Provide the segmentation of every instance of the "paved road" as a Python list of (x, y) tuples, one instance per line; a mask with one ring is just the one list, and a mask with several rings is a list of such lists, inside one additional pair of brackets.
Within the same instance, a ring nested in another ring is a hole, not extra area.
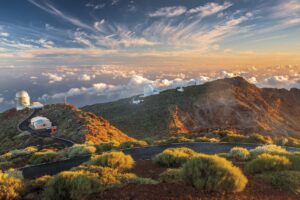
[(18, 125), (18, 129), (22, 131), (27, 131), (33, 135), (39, 137), (51, 137), (55, 140), (67, 147), (73, 146), (74, 144), (74, 142), (61, 138), (57, 137), (53, 137), (51, 134), (51, 130), (35, 130), (31, 129), (29, 125), (30, 125), (30, 120), (35, 116), (39, 109), (35, 109), (29, 116), (20, 123)]
[[(198, 152), (209, 154), (224, 153), (228, 152), (230, 149), (236, 146), (243, 147), (248, 149), (252, 149), (260, 145), (255, 144), (244, 144), (222, 143), (203, 143), (197, 142), (199, 143), (191, 143), (169, 144), (157, 146), (153, 146), (140, 148), (135, 148), (123, 150), (124, 153), (132, 156), (136, 160), (144, 160), (151, 159), (155, 155), (159, 153), (168, 148), (185, 147), (190, 148)], [(40, 165), (36, 166), (26, 167), (20, 169), (23, 173), (24, 178), (31, 179), (45, 175), (53, 175), (65, 170), (68, 170), (81, 164), (89, 160), (90, 156), (86, 156), (78, 157), (72, 159), (50, 163)], [(290, 151), (295, 151), (300, 149), (292, 148), (286, 148)]]

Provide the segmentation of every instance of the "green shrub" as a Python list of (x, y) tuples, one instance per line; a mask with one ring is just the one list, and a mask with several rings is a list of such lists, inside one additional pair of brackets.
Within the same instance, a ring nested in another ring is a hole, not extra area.
[(270, 172), (257, 175), (255, 176), (260, 179), (274, 186), (283, 190), (289, 190), (293, 192), (299, 192), (300, 184), (300, 172), (292, 171), (279, 171), (275, 172)]
[(55, 176), (47, 182), (43, 195), (45, 199), (54, 200), (52, 199), (59, 200), (63, 200), (67, 199), (74, 200), (79, 200), (84, 199), (91, 193), (100, 191), (104, 189), (99, 178), (96, 174), (83, 171), (65, 171)]
[(264, 136), (257, 133), (253, 133), (255, 134), (251, 134), (245, 141), (246, 142), (252, 143), (267, 144), (272, 144), (273, 142), (272, 138), (268, 136)]
[(2, 161), (4, 162), (0, 162), (0, 170), (3, 169), (1, 170), (7, 169), (13, 166), (13, 163), (8, 161)]
[(133, 168), (134, 164), (134, 161), (130, 155), (126, 155), (122, 152), (107, 152), (100, 155), (98, 155), (92, 156), (91, 160), (87, 162), (87, 164), (92, 165), (97, 165), (105, 167), (108, 167), (120, 170), (120, 171), (129, 169)]
[(188, 148), (183, 147), (181, 148), (170, 148), (165, 150), (161, 153), (157, 155), (152, 159), (154, 163), (158, 164), (162, 166), (173, 167), (177, 167), (182, 165), (183, 164), (192, 157), (197, 155), (197, 152), (194, 151)]
[(233, 148), (229, 151), (228, 156), (230, 158), (232, 158), (239, 161), (244, 161), (249, 159), (250, 157), (250, 152), (245, 148), (239, 147), (235, 147)]
[(106, 142), (108, 143), (100, 143), (100, 144), (95, 146), (98, 153), (102, 153), (105, 152), (110, 151), (115, 148), (117, 147), (114, 143), (110, 142)]
[(290, 160), (292, 167), (291, 165), (291, 169), (295, 170), (300, 171), (300, 153), (294, 152), (295, 153), (290, 153), (285, 156)]
[(247, 137), (246, 136), (234, 133), (227, 133), (227, 135), (221, 138), (221, 141), (224, 142), (244, 142)]
[(147, 143), (146, 142), (141, 140), (136, 140), (138, 141), (128, 141), (121, 144), (120, 147), (122, 149), (137, 147), (142, 147), (147, 146)]
[(184, 181), (191, 184), (195, 187), (200, 190), (209, 191), (217, 191), (222, 192), (220, 191), (231, 192), (238, 192), (243, 191), (248, 181), (247, 179), (238, 167), (233, 166), (231, 162), (223, 158), (216, 156), (200, 155), (190, 160), (184, 164), (182, 168), (181, 175)]
[(196, 142), (220, 142), (220, 139), (218, 138), (211, 138), (204, 136), (202, 137), (198, 137), (193, 140)]
[(49, 162), (53, 162), (58, 161), (64, 158), (60, 153), (51, 151), (44, 151), (40, 152), (36, 152), (32, 155), (30, 159), (30, 163), (35, 165)]
[(24, 179), (22, 171), (18, 170), (18, 169), (11, 168), (5, 172), (9, 177), (11, 177), (19, 179)]
[(245, 171), (248, 173), (253, 174), (260, 173), (268, 171), (277, 171), (289, 169), (291, 167), (291, 163), (287, 157), (282, 156), (267, 154), (261, 154), (256, 158), (247, 163), (245, 167)]
[(20, 196), (20, 191), (22, 190), (23, 186), (22, 180), (8, 176), (8, 174), (4, 173), (3, 174), (0, 170), (0, 199), (3, 200), (9, 200), (18, 199)]
[(79, 156), (95, 153), (96, 151), (96, 147), (92, 146), (93, 145), (81, 144), (76, 144), (72, 146), (73, 147), (68, 148), (66, 152), (67, 152), (67, 157), (72, 158), (78, 156)]
[(275, 145), (262, 145), (264, 146), (259, 146), (254, 149), (250, 150), (251, 157), (254, 158), (261, 154), (267, 153), (270, 154), (278, 155), (279, 153), (279, 155), (288, 153), (288, 151), (285, 151), (287, 150), (279, 146)]
[(159, 175), (159, 179), (160, 181), (172, 183), (173, 182), (178, 182), (182, 180), (181, 175), (181, 170), (179, 169), (168, 169)]
[(52, 177), (50, 176), (44, 176), (37, 178), (33, 180), (31, 180), (26, 182), (24, 190), (22, 192), (22, 196), (24, 196), (26, 200), (27, 199), (41, 199), (40, 194), (44, 189), (44, 188), (47, 183)]

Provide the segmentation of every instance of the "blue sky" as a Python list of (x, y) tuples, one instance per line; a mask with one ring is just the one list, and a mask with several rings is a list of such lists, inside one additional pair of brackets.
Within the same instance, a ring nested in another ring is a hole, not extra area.
[(77, 66), (100, 64), (117, 64), (147, 67), (158, 67), (183, 66), (189, 68), (249, 66), (253, 65), (262, 66), (281, 64), (298, 64), (300, 48), (300, 0), (241, 0), (219, 1), (181, 0), (104, 0), (63, 0), (22, 0), (2, 0), (0, 8), (0, 67), (14, 66), (29, 67), (68, 65)]
[(1, 0), (0, 5), (0, 111), (14, 106), (14, 97), (16, 92), (23, 89), (28, 91), (33, 101), (41, 101), (45, 103), (63, 102), (65, 95), (69, 101), (77, 106), (110, 101), (143, 93), (144, 84), (151, 84), (162, 90), (179, 86), (185, 86), (196, 80), (199, 84), (219, 78), (241, 76), (260, 87), (300, 88), (300, 0), (198, 0), (7, 0)]

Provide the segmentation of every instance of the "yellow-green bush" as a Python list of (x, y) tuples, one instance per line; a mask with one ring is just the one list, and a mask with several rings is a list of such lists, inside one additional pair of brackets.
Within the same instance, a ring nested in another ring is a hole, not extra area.
[(121, 144), (120, 147), (122, 149), (137, 147), (140, 147), (147, 146), (147, 142), (140, 140), (136, 140), (138, 141), (127, 141)]
[(254, 149), (250, 150), (251, 157), (254, 158), (261, 154), (267, 153), (270, 154), (274, 154), (276, 155), (285, 154), (289, 152), (285, 149), (279, 146), (275, 145), (270, 144), (272, 145), (267, 145), (259, 146)]
[(293, 192), (299, 192), (300, 184), (300, 172), (294, 171), (277, 171), (275, 172), (270, 172), (257, 175), (255, 176), (258, 178), (274, 186), (283, 190), (289, 190)]
[(83, 144), (76, 144), (66, 150), (67, 157), (72, 158), (78, 156), (79, 156), (95, 153), (96, 151), (96, 147), (92, 146), (93, 145)]
[(221, 138), (221, 141), (224, 142), (244, 142), (247, 138), (246, 136), (234, 133), (227, 133), (227, 135)]
[(244, 141), (247, 142), (252, 143), (267, 144), (272, 144), (273, 142), (272, 138), (269, 136), (264, 136), (260, 134), (256, 133), (252, 134)]
[(22, 190), (23, 186), (23, 182), (19, 179), (8, 176), (9, 175), (0, 171), (0, 199), (3, 200), (11, 200), (16, 199), (20, 197), (20, 191)]
[(104, 142), (106, 143), (101, 143), (95, 146), (97, 150), (98, 153), (102, 153), (108, 151), (110, 151), (118, 146), (119, 145), (114, 144), (116, 143), (110, 142)]
[(202, 137), (198, 137), (193, 140), (196, 142), (220, 142), (220, 139), (218, 138), (211, 138), (204, 136)]
[(23, 191), (22, 192), (22, 197), (23, 195), (25, 199), (41, 199), (40, 195), (42, 191), (43, 191), (46, 184), (51, 178), (51, 176), (46, 176), (48, 175), (37, 178), (36, 179), (25, 182), (25, 186)]
[(245, 167), (245, 171), (248, 173), (253, 174), (260, 173), (268, 171), (276, 171), (285, 170), (291, 168), (291, 163), (289, 159), (283, 156), (274, 155), (268, 154), (265, 153), (260, 155), (256, 158), (247, 163)]
[(50, 151), (42, 151), (40, 152), (36, 152), (32, 155), (30, 159), (30, 163), (35, 165), (50, 162), (54, 162), (63, 159), (63, 155), (59, 154), (61, 153)]
[(239, 161), (244, 161), (249, 159), (250, 157), (250, 152), (245, 148), (239, 147), (235, 147), (231, 149), (228, 154), (228, 157)]
[(91, 193), (100, 191), (104, 189), (101, 183), (97, 174), (91, 173), (84, 171), (65, 171), (55, 176), (47, 182), (43, 195), (45, 199), (54, 200), (63, 200), (67, 199), (74, 200), (80, 200), (84, 199)]
[(173, 167), (177, 167), (182, 165), (183, 164), (192, 157), (197, 155), (197, 152), (194, 151), (188, 148), (183, 147), (181, 148), (170, 148), (165, 150), (161, 153), (157, 155), (152, 159), (154, 163), (158, 164), (162, 166)]
[(96, 155), (92, 156), (91, 160), (87, 162), (87, 164), (92, 165), (96, 165), (106, 167), (108, 167), (120, 170), (120, 171), (130, 169), (134, 166), (134, 162), (133, 158), (129, 155), (126, 155), (122, 152), (107, 152), (100, 155)]
[(200, 155), (194, 158), (193, 158), (184, 164), (181, 170), (181, 175), (183, 180), (188, 183), (191, 184), (198, 189), (211, 192), (212, 191), (238, 192), (243, 191), (248, 181), (247, 179), (239, 168), (234, 166), (231, 162), (223, 158), (219, 157), (215, 155), (214, 156), (204, 155)]
[(182, 180), (181, 175), (181, 169), (167, 169), (167, 170), (160, 174), (159, 176), (159, 180), (165, 182), (178, 182)]

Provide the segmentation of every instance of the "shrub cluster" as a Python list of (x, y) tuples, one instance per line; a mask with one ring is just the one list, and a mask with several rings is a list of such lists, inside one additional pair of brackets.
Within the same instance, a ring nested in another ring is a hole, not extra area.
[(273, 155), (264, 153), (264, 154), (259, 155), (258, 157), (252, 160), (246, 164), (245, 169), (246, 172), (252, 174), (260, 173), (268, 171), (277, 171), (289, 169), (291, 167), (291, 163), (288, 158), (287, 158), (283, 156)]
[(141, 140), (138, 140), (134, 141), (127, 141), (121, 144), (120, 147), (122, 149), (137, 147), (143, 147), (148, 145), (147, 142)]
[(167, 169), (167, 170), (162, 173), (161, 173), (159, 177), (160, 181), (167, 182), (178, 182), (182, 180), (181, 175), (181, 170), (179, 169)]
[(288, 153), (287, 150), (279, 146), (275, 145), (262, 145), (264, 146), (259, 146), (254, 149), (250, 150), (251, 156), (253, 158), (257, 157), (258, 155), (266, 153), (271, 154), (279, 155)]
[(30, 163), (35, 165), (50, 162), (54, 162), (63, 159), (64, 157), (61, 153), (52, 151), (50, 150), (46, 150), (48, 151), (44, 151), (36, 152), (32, 155), (30, 159)]
[(122, 152), (107, 152), (100, 155), (96, 155), (92, 156), (91, 160), (86, 163), (90, 165), (95, 165), (104, 167), (108, 167), (112, 168), (117, 169), (120, 171), (130, 169), (134, 166), (134, 161), (130, 155), (126, 155)]
[(96, 147), (92, 146), (93, 145), (83, 144), (76, 144), (71, 147), (66, 150), (67, 157), (72, 158), (78, 156), (84, 155), (91, 154), (96, 152)]
[(245, 148), (239, 147), (235, 147), (233, 148), (229, 151), (228, 156), (229, 157), (238, 161), (245, 161), (249, 159), (250, 157), (250, 152)]
[(16, 178), (11, 177), (7, 174), (0, 171), (0, 199), (3, 200), (11, 200), (16, 199), (20, 197), (20, 192), (23, 186), (23, 184), (21, 180)]
[(183, 147), (181, 148), (170, 148), (165, 150), (161, 153), (157, 155), (153, 158), (153, 162), (160, 165), (170, 167), (178, 167), (185, 163), (187, 160), (191, 159), (191, 157), (198, 155), (198, 153), (188, 148)]
[(256, 177), (274, 186), (275, 187), (285, 190), (289, 190), (293, 192), (298, 192), (295, 190), (299, 190), (300, 186), (300, 172), (294, 171), (278, 171), (276, 172), (270, 172), (257, 175)]
[(216, 156), (200, 155), (194, 158), (193, 158), (183, 165), (181, 173), (182, 179), (186, 182), (191, 184), (195, 187), (200, 190), (211, 191), (217, 191), (238, 192), (243, 191), (248, 181), (239, 168), (234, 166), (231, 162), (223, 158)]

